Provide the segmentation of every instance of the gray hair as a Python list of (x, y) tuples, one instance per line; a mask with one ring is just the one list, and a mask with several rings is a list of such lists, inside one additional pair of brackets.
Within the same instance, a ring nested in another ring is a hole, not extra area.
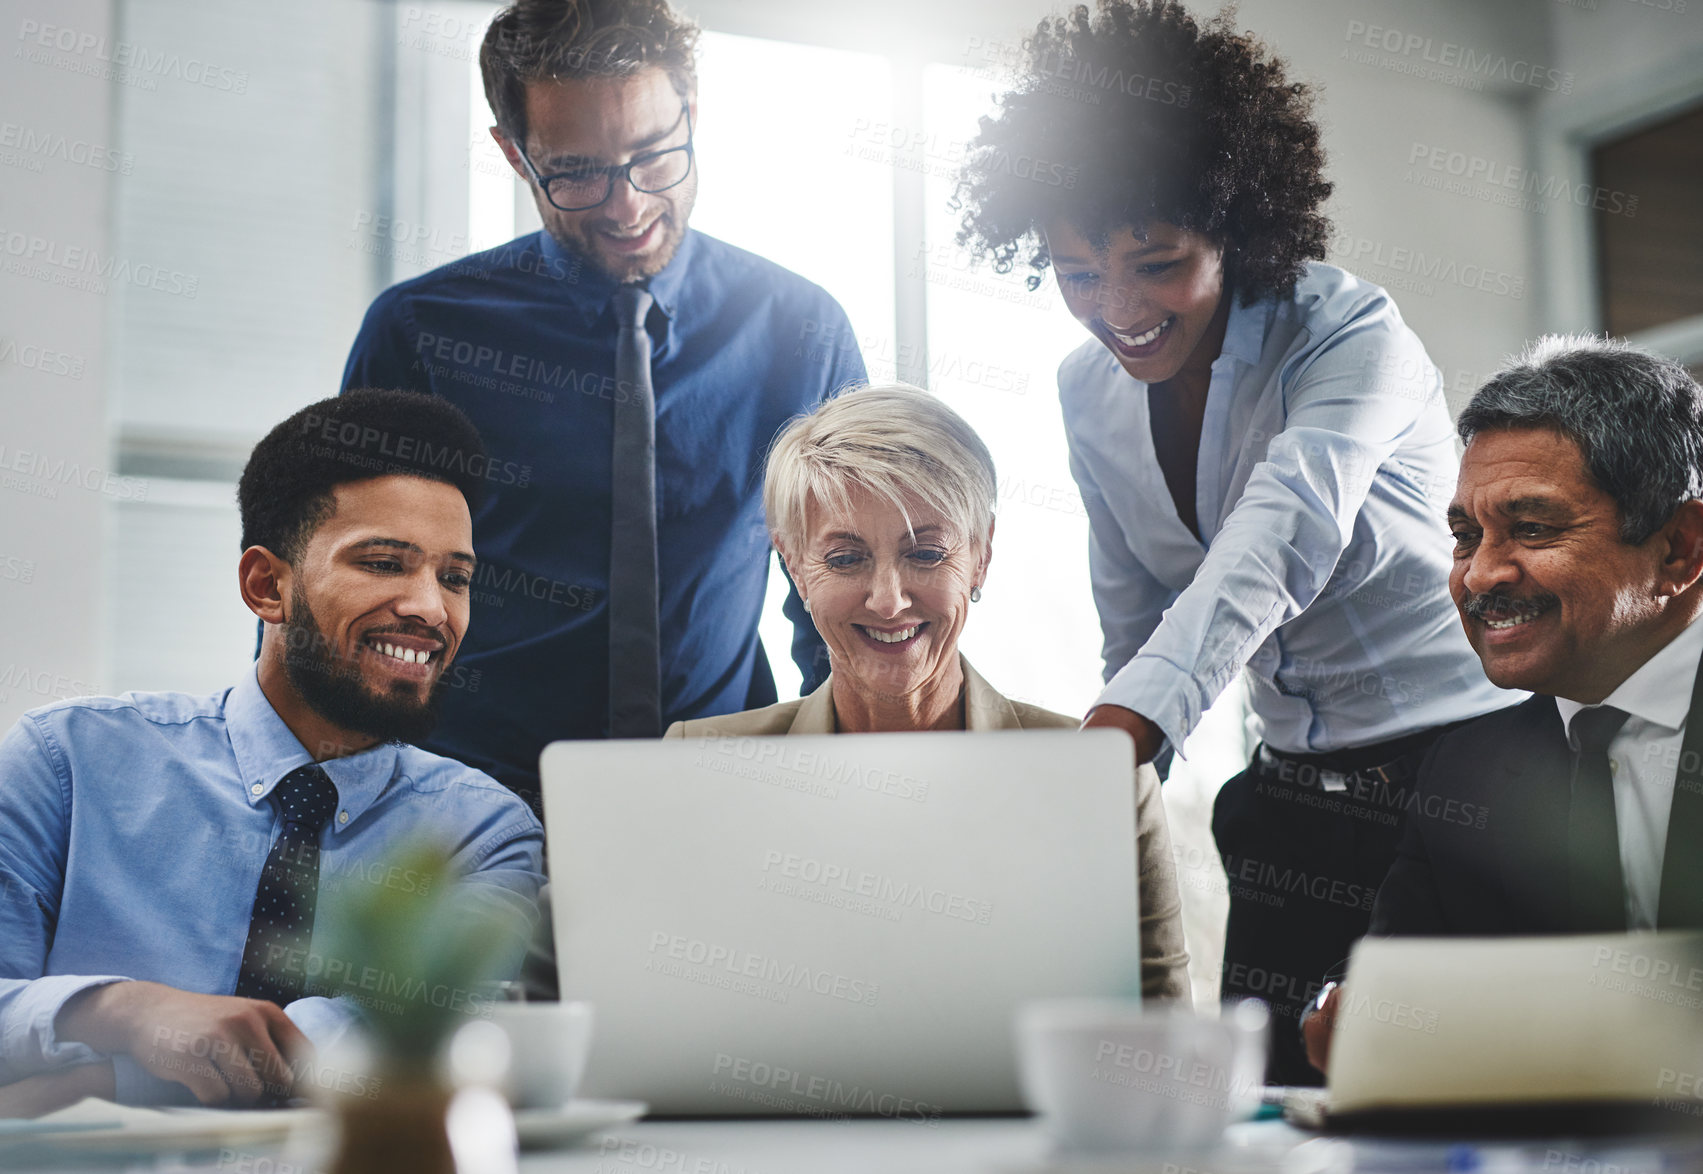
[(1644, 542), (1667, 522), (1681, 503), (1703, 496), (1703, 391), (1685, 368), (1673, 360), (1638, 349), (1621, 340), (1578, 334), (1543, 336), (1495, 374), (1475, 394), (1456, 422), (1461, 441), (1468, 443), (1480, 432), (1505, 428), (1548, 428), (1566, 435), (1580, 447), (1588, 474), (1618, 504), (1621, 540), (1630, 545)]
[(904, 383), (848, 389), (792, 421), (778, 436), (770, 451), (765, 478), (764, 505), (768, 526), (778, 545), (796, 547), (804, 540), (811, 503), (842, 513), (849, 507), (849, 489), (859, 486), (892, 503), (911, 524), (908, 503), (919, 503), (946, 518), (974, 544), (982, 544), (992, 523), (997, 490), (995, 469), (989, 450), (966, 421), (932, 394)]

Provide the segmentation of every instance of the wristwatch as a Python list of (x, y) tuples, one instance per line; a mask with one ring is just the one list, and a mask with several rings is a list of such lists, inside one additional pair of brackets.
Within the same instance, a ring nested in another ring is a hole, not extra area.
[(1338, 987), (1339, 983), (1335, 981), (1325, 983), (1313, 999), (1308, 1002), (1299, 1019), (1298, 1024), (1300, 1030), (1304, 1032), (1308, 1020), (1315, 1014), (1323, 1010), (1325, 1004), (1329, 997)]

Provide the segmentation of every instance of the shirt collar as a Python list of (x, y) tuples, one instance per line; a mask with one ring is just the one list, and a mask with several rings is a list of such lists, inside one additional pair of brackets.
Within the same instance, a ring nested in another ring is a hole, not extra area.
[[(243, 675), (227, 695), (223, 712), (238, 771), (238, 783), (250, 807), (268, 802), (273, 789), (290, 771), (312, 762), (312, 758), (272, 706), (258, 683), (257, 666)], [(334, 833), (353, 825), (381, 794), (400, 768), (397, 745), (384, 742), (364, 752), (320, 763), (338, 790), (339, 808), (330, 825)]]
[(696, 232), (688, 227), (674, 256), (663, 270), (649, 279), (647, 287), (652, 294), (656, 306), (672, 323), (681, 297), (682, 289), (696, 249)]
[[(569, 299), (590, 323), (608, 308), (618, 283), (573, 251), (563, 246), (545, 229), (538, 231), (538, 250), (547, 263), (542, 270), (573, 275), (571, 280), (565, 278), (563, 285)], [(688, 228), (675, 255), (661, 272), (650, 278), (646, 284), (653, 297), (655, 306), (670, 322), (674, 321), (688, 271), (697, 248), (697, 232)]]
[(1250, 365), (1256, 364), (1260, 358), (1270, 316), (1275, 308), (1274, 299), (1265, 298), (1245, 306), (1231, 289), (1227, 294), (1232, 300), (1220, 356), (1233, 358)]
[[(1601, 704), (1621, 709), (1632, 716), (1664, 730), (1676, 732), (1683, 727), (1688, 715), (1699, 663), (1703, 658), (1703, 622), (1694, 620), (1620, 684)], [(1572, 724), (1577, 713), (1590, 707), (1569, 699), (1556, 698), (1557, 708), (1567, 730), (1570, 745), (1574, 743)]]

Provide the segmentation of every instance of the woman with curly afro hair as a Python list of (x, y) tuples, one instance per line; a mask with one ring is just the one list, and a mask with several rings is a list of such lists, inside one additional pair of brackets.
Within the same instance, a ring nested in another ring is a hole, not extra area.
[(1062, 362), (1058, 378), (1073, 467), (1090, 519), (1091, 578), (1103, 629), (1107, 685), (1085, 724), (1125, 729), (1145, 762), (1175, 749), (1239, 672), (1263, 741), (1250, 767), (1220, 790), (1212, 824), (1231, 882), (1222, 992), (1263, 997), (1292, 1027), (1276, 1032), (1268, 1077), (1274, 1084), (1319, 1083), (1292, 1025), (1320, 981), (1367, 928), (1374, 894), (1390, 866), (1419, 757), (1441, 729), (1517, 701), (1489, 684), (1460, 627), (1448, 591), (1450, 537), (1442, 516), (1455, 474), (1452, 428), (1434, 366), (1384, 290), (1322, 263), (1329, 227), (1321, 206), (1331, 192), (1309, 90), (1226, 16), (1201, 24), (1172, 0), (1103, 0), (1042, 21), (1027, 42), (1022, 76), (972, 142), (956, 196), (964, 214), (959, 240), (1004, 273), (1023, 263), (1033, 290), (1051, 269), (1067, 307), (1094, 337)]

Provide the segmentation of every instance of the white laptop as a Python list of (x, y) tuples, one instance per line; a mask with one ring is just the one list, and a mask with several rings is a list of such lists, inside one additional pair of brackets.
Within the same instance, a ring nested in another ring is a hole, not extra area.
[(554, 743), (544, 751), (541, 765), (561, 998), (593, 1002), (597, 1027), (581, 1095), (643, 1099), (660, 1115), (871, 1115), (920, 1120), (948, 1112), (1021, 1109), (1013, 1041), (1013, 1010), (1025, 999), (1062, 996), (1139, 996), (1139, 954), (1133, 747), (1122, 732), (1052, 730)]

